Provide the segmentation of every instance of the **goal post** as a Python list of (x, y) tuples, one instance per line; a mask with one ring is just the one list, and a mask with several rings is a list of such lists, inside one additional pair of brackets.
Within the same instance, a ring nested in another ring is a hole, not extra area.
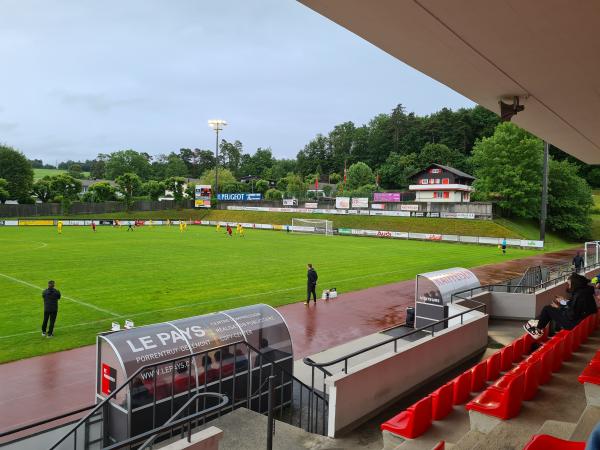
[(333, 222), (329, 220), (317, 219), (310, 219), (292, 218), (292, 224), (291, 231), (297, 233), (310, 233), (323, 234), (329, 236), (333, 235)]

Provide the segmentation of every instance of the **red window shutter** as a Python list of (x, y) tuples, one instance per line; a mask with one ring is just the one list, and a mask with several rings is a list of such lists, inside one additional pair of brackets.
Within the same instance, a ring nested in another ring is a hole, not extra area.
[(449, 180), (448, 178), (444, 178), (443, 180), (442, 178), (442, 184), (449, 184)]
[(446, 191), (444, 192), (443, 193), (443, 197), (445, 198), (449, 198), (449, 193), (450, 192)]

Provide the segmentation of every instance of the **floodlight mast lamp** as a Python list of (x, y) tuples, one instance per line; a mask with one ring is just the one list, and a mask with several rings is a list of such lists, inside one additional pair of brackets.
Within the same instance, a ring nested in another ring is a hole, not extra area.
[(215, 172), (215, 197), (218, 193), (218, 176), (219, 154), (219, 132), (223, 130), (227, 123), (225, 120), (219, 119), (214, 119), (212, 120), (208, 120), (208, 124), (216, 133), (216, 142), (215, 153), (216, 157)]

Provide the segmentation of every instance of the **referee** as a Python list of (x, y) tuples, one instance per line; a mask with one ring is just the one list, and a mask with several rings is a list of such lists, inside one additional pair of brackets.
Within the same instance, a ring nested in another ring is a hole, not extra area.
[(312, 264), (308, 264), (307, 279), (307, 299), (304, 305), (309, 305), (311, 294), (312, 294), (316, 307), (317, 298), (316, 300), (316, 288), (318, 277), (317, 273), (313, 267)]

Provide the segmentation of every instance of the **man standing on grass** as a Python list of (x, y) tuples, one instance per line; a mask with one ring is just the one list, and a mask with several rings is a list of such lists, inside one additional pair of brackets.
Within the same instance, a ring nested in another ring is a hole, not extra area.
[[(53, 332), (58, 310), (58, 301), (61, 297), (60, 292), (54, 288), (55, 282), (51, 280), (48, 283), (48, 288), (42, 292), (42, 297), (44, 301), (44, 317), (42, 327), (42, 336), (46, 336), (49, 338), (53, 338)], [(48, 320), (49, 322), (49, 326), (47, 330)]]
[(312, 264), (308, 264), (307, 279), (307, 299), (305, 305), (309, 305), (310, 299), (311, 293), (316, 307), (317, 298), (316, 297), (316, 288), (318, 277), (317, 273), (313, 267)]

